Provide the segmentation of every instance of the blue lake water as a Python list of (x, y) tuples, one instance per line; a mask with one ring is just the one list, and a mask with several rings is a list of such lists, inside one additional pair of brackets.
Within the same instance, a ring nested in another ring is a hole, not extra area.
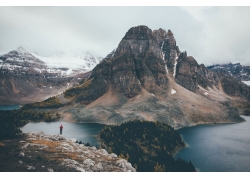
[(18, 105), (0, 105), (0, 110), (9, 110), (18, 109), (21, 107)]
[[(212, 125), (200, 125), (192, 127), (183, 128), (178, 130), (187, 145), (187, 146), (176, 153), (175, 158), (185, 159), (187, 161), (191, 161), (198, 171), (205, 172), (244, 172), (242, 171), (250, 172), (250, 116), (242, 116), (246, 121), (246, 122), (234, 124)], [(97, 137), (100, 131), (105, 126), (101, 124), (87, 123), (52, 122), (48, 123), (44, 122), (40, 122), (36, 123), (29, 123), (20, 129), (25, 133), (34, 132), (38, 132), (42, 131), (47, 134), (59, 134), (59, 127), (62, 123), (63, 127), (63, 134), (68, 138), (72, 138), (85, 143), (89, 142), (90, 144), (99, 146), (101, 142)]]
[(235, 124), (213, 125), (201, 125), (179, 129), (178, 131), (181, 135), (187, 145), (187, 146), (176, 153), (175, 158), (181, 158), (192, 162), (198, 171), (209, 172), (250, 172), (250, 116), (242, 116), (246, 121), (246, 122)]
[(60, 130), (59, 127), (62, 123), (63, 129), (62, 134), (66, 136), (65, 137), (69, 139), (72, 138), (82, 142), (85, 143), (89, 142), (91, 145), (95, 145), (99, 146), (101, 142), (98, 138), (97, 136), (102, 128), (104, 127), (104, 125), (95, 123), (79, 123), (59, 122), (48, 122), (50, 123), (44, 122), (38, 122), (34, 123), (29, 123), (20, 129), (25, 133), (36, 132), (40, 132), (42, 131), (47, 134), (60, 134)]

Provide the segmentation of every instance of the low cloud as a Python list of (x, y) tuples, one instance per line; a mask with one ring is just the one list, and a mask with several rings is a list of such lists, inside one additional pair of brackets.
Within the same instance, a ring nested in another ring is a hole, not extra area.
[(152, 29), (152, 30), (162, 28), (167, 30), (171, 29), (175, 36), (178, 45), (181, 51), (187, 51), (188, 55), (192, 56), (200, 63), (209, 64), (216, 63), (239, 62), (246, 65), (250, 65), (248, 58), (250, 54), (250, 37), (249, 33), (250, 27), (248, 20), (250, 16), (250, 11), (249, 7), (121, 7), (89, 7), (0, 7), (0, 51), (9, 51), (15, 49), (19, 46), (25, 46), (36, 51), (41, 55), (50, 55), (62, 52), (78, 52), (83, 50), (87, 50), (103, 57), (116, 48), (123, 37), (130, 27), (141, 25), (145, 25)]

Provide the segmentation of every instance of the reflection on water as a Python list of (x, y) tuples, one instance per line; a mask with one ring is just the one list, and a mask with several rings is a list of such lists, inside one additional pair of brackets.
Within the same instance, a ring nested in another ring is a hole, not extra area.
[(236, 124), (216, 125), (201, 125), (193, 127), (183, 128), (178, 130), (184, 140), (189, 146), (182, 149), (175, 155), (175, 158), (180, 158), (184, 159), (188, 161), (191, 160), (194, 165), (199, 171), (216, 172), (235, 172), (250, 171), (250, 116), (241, 116), (247, 121), (245, 122)]
[(105, 125), (93, 123), (79, 123), (59, 122), (48, 122), (50, 123), (44, 122), (38, 122), (36, 123), (29, 123), (20, 129), (25, 133), (36, 132), (40, 132), (42, 131), (47, 134), (60, 134), (60, 126), (62, 123), (63, 127), (62, 134), (67, 138), (73, 138), (84, 143), (88, 142), (92, 145), (100, 145), (100, 141), (97, 137), (100, 131), (104, 126)]

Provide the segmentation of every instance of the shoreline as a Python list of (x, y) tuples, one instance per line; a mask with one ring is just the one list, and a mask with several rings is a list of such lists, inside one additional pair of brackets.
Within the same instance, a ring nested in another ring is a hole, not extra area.
[(170, 153), (173, 157), (174, 159), (174, 157), (178, 151), (186, 147), (186, 143), (184, 142), (185, 145), (183, 146), (178, 146)]
[[(211, 122), (205, 123), (207, 122), (201, 123), (199, 123), (188, 126), (179, 127), (174, 130), (179, 130), (183, 128), (196, 127), (194, 126), (205, 125), (219, 125), (234, 124), (242, 123), (246, 122), (246, 121), (243, 117), (244, 121), (238, 122)], [(239, 115), (242, 116), (248, 116), (246, 115)]]

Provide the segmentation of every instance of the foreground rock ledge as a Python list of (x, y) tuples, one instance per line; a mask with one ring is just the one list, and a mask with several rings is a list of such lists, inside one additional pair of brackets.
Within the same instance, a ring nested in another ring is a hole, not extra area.
[[(19, 141), (23, 144), (19, 155), (20, 161), (28, 154), (33, 151), (33, 152), (41, 154), (45, 157), (37, 155), (37, 160), (41, 160), (41, 162), (44, 157), (50, 161), (57, 162), (59, 166), (67, 167), (71, 170), (83, 172), (98, 172), (102, 171), (107, 172), (134, 172), (136, 171), (127, 160), (119, 158), (113, 153), (109, 154), (105, 149), (96, 149), (96, 147), (88, 147), (81, 144), (75, 143), (75, 141), (70, 139), (66, 139), (64, 135), (49, 135), (42, 132), (37, 133), (28, 133), (27, 136), (26, 141)], [(36, 167), (31, 165), (26, 169), (35, 171)], [(53, 168), (47, 168), (47, 171), (54, 172)]]

